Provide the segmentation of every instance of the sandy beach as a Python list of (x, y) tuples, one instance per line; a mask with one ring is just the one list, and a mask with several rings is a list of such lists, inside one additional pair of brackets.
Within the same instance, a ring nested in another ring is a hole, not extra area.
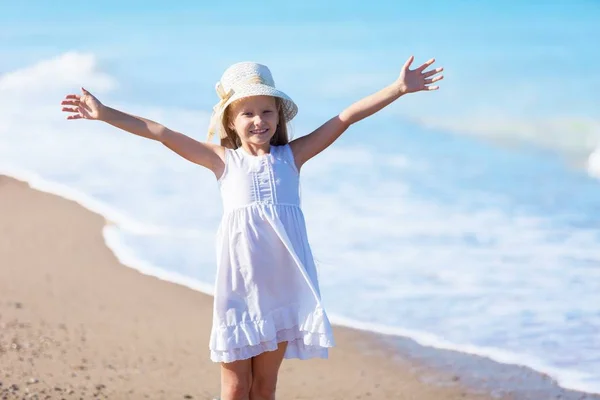
[[(219, 395), (219, 364), (210, 363), (207, 344), (210, 330), (212, 298), (196, 291), (141, 274), (120, 264), (103, 240), (102, 230), (106, 220), (74, 202), (32, 189), (24, 183), (0, 175), (0, 381), (0, 399), (84, 399), (103, 398), (126, 399), (211, 399)], [(499, 398), (464, 387), (459, 375), (449, 379), (395, 351), (389, 343), (373, 334), (335, 326), (336, 347), (332, 349), (328, 360), (284, 360), (280, 376), (278, 399), (474, 399)]]

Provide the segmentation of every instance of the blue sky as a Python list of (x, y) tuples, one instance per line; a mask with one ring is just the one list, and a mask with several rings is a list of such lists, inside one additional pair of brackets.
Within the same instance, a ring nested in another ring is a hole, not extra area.
[(598, 4), (594, 1), (539, 1), (523, 2), (511, 0), (501, 2), (468, 0), (452, 1), (436, 0), (428, 1), (425, 8), (422, 3), (405, 1), (395, 1), (359, 2), (334, 0), (327, 2), (308, 0), (301, 2), (287, 2), (279, 0), (258, 1), (251, 4), (242, 0), (232, 0), (225, 2), (188, 1), (166, 2), (155, 0), (122, 2), (114, 0), (93, 3), (89, 2), (58, 2), (52, 3), (41, 0), (29, 0), (25, 2), (3, 4), (4, 20), (10, 20), (17, 16), (24, 20), (46, 20), (50, 18), (95, 17), (124, 18), (134, 15), (138, 17), (173, 15), (188, 15), (226, 18), (273, 16), (287, 21), (292, 20), (344, 20), (348, 18), (361, 19), (397, 19), (407, 15), (438, 16), (452, 14), (467, 17), (477, 13), (487, 16), (508, 16), (512, 19), (517, 14), (525, 17), (540, 16), (550, 13), (566, 16), (577, 16), (584, 11), (597, 10)]

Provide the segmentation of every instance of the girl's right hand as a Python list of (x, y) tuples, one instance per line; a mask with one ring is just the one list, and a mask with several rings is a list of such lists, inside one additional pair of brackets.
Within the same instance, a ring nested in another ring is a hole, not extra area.
[(82, 95), (68, 94), (61, 103), (61, 105), (67, 105), (73, 107), (63, 107), (62, 112), (74, 113), (67, 116), (67, 119), (85, 119), (96, 120), (101, 119), (101, 116), (104, 105), (93, 95), (83, 88), (81, 88), (82, 92)]

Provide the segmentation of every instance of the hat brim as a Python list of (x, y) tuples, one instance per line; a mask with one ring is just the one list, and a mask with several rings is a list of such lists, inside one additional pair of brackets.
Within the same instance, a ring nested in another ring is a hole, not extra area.
[(226, 108), (234, 102), (243, 98), (255, 96), (270, 96), (282, 99), (283, 108), (283, 112), (286, 122), (290, 122), (297, 114), (298, 108), (294, 101), (287, 95), (283, 92), (271, 86), (262, 84), (251, 84), (247, 85), (240, 85), (233, 90), (233, 94), (221, 108), (219, 114), (219, 118)]

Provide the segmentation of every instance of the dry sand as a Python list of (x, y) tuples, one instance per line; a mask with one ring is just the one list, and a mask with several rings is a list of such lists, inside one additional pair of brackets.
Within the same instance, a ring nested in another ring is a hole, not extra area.
[[(209, 360), (208, 344), (212, 307), (212, 297), (184, 287), (141, 274), (120, 264), (104, 243), (101, 230), (107, 221), (70, 200), (31, 189), (27, 184), (0, 175), (0, 399), (103, 399), (211, 399), (218, 396), (220, 367)], [(493, 397), (462, 387), (459, 379), (441, 384), (435, 378), (437, 372), (415, 364), (373, 334), (335, 326), (336, 347), (332, 349), (328, 360), (284, 360), (279, 380), (278, 399), (485, 399)]]

